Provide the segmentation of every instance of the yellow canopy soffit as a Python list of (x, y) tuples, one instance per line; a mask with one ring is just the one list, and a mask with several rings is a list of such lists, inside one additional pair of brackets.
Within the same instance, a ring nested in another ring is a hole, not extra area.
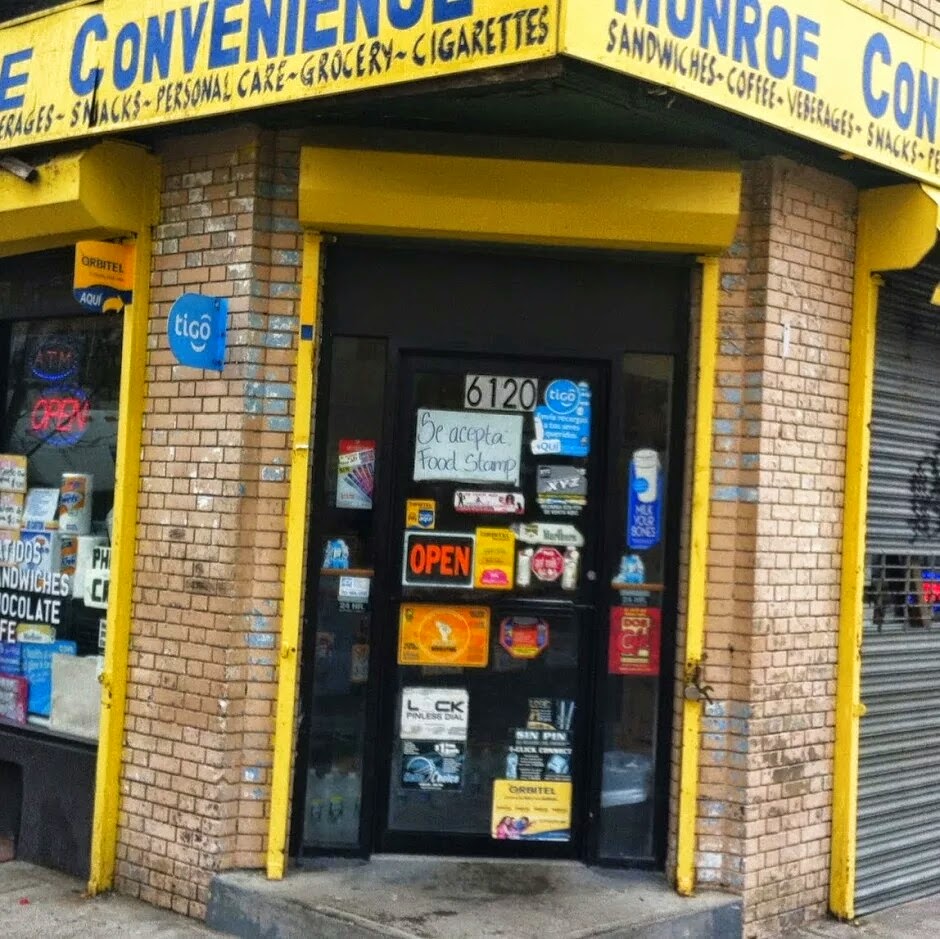
[(632, 166), (481, 157), (467, 157), (307, 146), (301, 159), (300, 220), (305, 226), (321, 232), (414, 237), (710, 254), (721, 252), (730, 245), (737, 225), (742, 177), (736, 160), (723, 153), (646, 152)]
[(916, 267), (936, 244), (940, 222), (940, 190), (926, 185), (912, 183), (868, 190), (861, 193), (859, 200), (859, 246), (866, 254), (864, 266), (869, 272), (910, 269)]
[(28, 183), (8, 173), (0, 172), (0, 256), (20, 254), (69, 244), (83, 238), (101, 238), (132, 234), (153, 222), (158, 164), (142, 147), (114, 141), (106, 141), (79, 152), (60, 155), (40, 165), (38, 180)]

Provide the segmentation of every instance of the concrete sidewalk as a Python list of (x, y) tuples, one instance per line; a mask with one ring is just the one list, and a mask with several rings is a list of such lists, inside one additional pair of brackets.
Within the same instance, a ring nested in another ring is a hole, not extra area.
[(857, 923), (838, 923), (834, 921), (822, 921), (805, 927), (785, 939), (938, 939), (940, 935), (940, 895), (889, 909), (860, 919)]
[[(91, 899), (84, 896), (84, 884), (77, 879), (26, 863), (14, 861), (0, 865), (0, 938), (5, 939), (96, 939), (101, 936), (107, 939), (210, 939), (231, 935), (212, 930), (200, 923), (123, 896), (109, 895)], [(821, 921), (786, 934), (780, 939), (937, 939), (940, 935), (940, 897), (915, 902), (878, 913), (853, 924)], [(515, 935), (529, 939), (524, 928)], [(723, 934), (713, 939), (737, 939)]]
[(136, 937), (158, 937), (162, 939), (192, 939), (224, 936), (197, 922), (139, 901), (116, 895), (88, 898), (84, 896), (84, 883), (66, 875), (22, 862), (12, 861), (0, 865), (0, 935), (5, 939), (40, 939), (66, 937), (93, 939), (100, 937)]

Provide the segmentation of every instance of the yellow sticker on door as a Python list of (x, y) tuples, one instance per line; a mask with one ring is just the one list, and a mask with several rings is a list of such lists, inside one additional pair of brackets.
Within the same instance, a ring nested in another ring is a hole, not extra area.
[(477, 528), (476, 533), (476, 550), (474, 560), (474, 587), (493, 590), (511, 590), (514, 584), (515, 536), (509, 528)]
[(408, 499), (406, 503), (406, 528), (415, 529), (434, 530), (436, 521), (436, 501), (425, 499)]
[(552, 841), (566, 842), (570, 840), (572, 788), (572, 782), (528, 782), (513, 780), (494, 780), (492, 804), (491, 837), (497, 840)]

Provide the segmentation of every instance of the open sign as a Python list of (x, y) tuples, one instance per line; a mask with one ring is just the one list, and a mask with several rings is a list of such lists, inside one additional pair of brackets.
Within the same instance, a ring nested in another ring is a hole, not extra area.
[(403, 573), (402, 581), (405, 586), (430, 586), (460, 588), (473, 588), (473, 559), (475, 544), (475, 536), (461, 533), (430, 533), (415, 531), (405, 533)]

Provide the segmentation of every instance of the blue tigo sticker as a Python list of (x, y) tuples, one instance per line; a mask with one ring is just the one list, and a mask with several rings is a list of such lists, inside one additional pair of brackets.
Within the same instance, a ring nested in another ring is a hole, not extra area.
[(169, 314), (167, 329), (170, 348), (180, 364), (196, 368), (223, 371), (225, 357), (228, 304), (227, 299), (193, 294), (184, 294), (174, 302)]
[(629, 467), (627, 524), (626, 537), (628, 548), (635, 550), (648, 550), (658, 545), (662, 537), (663, 476), (658, 453), (651, 449), (640, 449), (633, 453)]
[(547, 386), (544, 393), (544, 403), (536, 408), (534, 414), (535, 433), (531, 445), (531, 452), (535, 455), (554, 455), (578, 457), (587, 457), (590, 450), (591, 394), (590, 386), (585, 382), (576, 383), (567, 379), (556, 379)]

